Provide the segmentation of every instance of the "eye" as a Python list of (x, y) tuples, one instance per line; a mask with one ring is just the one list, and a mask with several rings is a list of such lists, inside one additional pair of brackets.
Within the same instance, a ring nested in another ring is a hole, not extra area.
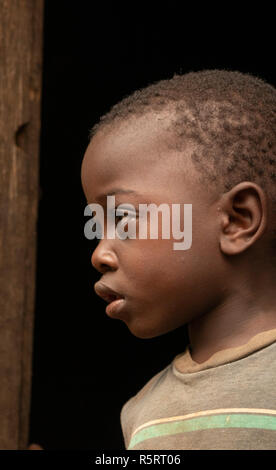
[(117, 223), (124, 219), (126, 217), (128, 217), (128, 215), (115, 215), (115, 223), (117, 226)]
[[(126, 208), (125, 212), (123, 209), (119, 209), (118, 213), (116, 207), (114, 211), (115, 215), (115, 223), (117, 226), (117, 223), (121, 221), (125, 218), (130, 218), (128, 219), (135, 218), (136, 218), (136, 214), (129, 212)], [(121, 210), (121, 215), (120, 213)], [(117, 215), (116, 213), (117, 211)]]

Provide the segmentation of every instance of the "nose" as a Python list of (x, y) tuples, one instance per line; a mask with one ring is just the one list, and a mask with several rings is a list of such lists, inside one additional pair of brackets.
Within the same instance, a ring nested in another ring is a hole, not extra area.
[(118, 267), (118, 260), (116, 255), (109, 245), (107, 240), (102, 239), (96, 248), (92, 253), (91, 262), (94, 268), (102, 274), (108, 271), (115, 271)]

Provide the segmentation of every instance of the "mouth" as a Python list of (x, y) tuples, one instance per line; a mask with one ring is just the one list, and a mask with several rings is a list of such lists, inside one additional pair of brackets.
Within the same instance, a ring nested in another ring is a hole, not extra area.
[(94, 289), (97, 295), (101, 297), (104, 300), (109, 303), (113, 302), (115, 300), (122, 299), (125, 297), (112, 289), (106, 286), (100, 282), (98, 282), (94, 285)]
[(102, 283), (101, 282), (97, 282), (94, 286), (94, 291), (95, 289), (96, 294), (108, 303), (108, 305), (106, 308), (106, 313), (110, 316), (111, 316), (117, 313), (118, 314), (120, 309), (124, 306), (125, 300), (125, 299), (123, 295), (108, 287)]

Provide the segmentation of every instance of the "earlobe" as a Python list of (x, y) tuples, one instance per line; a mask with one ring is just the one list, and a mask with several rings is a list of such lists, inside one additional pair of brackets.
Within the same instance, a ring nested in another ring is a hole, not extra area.
[(254, 183), (250, 182), (242, 182), (237, 185), (228, 192), (223, 195), (220, 202), (220, 210), (219, 214), (220, 220), (220, 248), (223, 253), (227, 255), (233, 255), (241, 253), (254, 244), (256, 240), (262, 236), (267, 226), (267, 203), (265, 194), (261, 187)]

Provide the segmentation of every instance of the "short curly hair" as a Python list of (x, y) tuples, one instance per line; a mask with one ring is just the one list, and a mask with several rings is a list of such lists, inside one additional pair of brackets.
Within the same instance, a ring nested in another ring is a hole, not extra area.
[(191, 72), (181, 75), (176, 74), (170, 79), (162, 80), (136, 91), (116, 104), (95, 124), (90, 132), (90, 139), (102, 128), (126, 120), (131, 117), (137, 117), (152, 112), (161, 112), (167, 108), (172, 110), (169, 128), (174, 135), (173, 145), (180, 153), (188, 141), (195, 144), (191, 158), (202, 182), (212, 184), (221, 190), (227, 190), (242, 181), (252, 181), (260, 185), (266, 191), (273, 211), (275, 211), (276, 189), (276, 89), (264, 80), (251, 74), (234, 71), (213, 69)]

